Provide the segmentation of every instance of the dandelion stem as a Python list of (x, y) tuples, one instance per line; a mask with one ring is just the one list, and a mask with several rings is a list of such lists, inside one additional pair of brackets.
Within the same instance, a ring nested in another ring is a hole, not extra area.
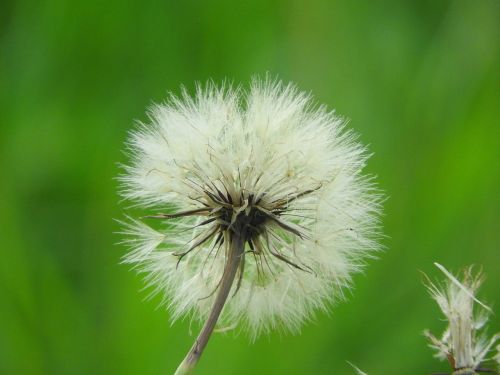
[(244, 236), (240, 233), (230, 232), (230, 245), (228, 251), (228, 258), (224, 270), (221, 282), (210, 314), (201, 331), (187, 355), (177, 369), (174, 375), (179, 375), (190, 374), (198, 362), (219, 318), (232, 286), (238, 269), (240, 264), (241, 257), (244, 252)]

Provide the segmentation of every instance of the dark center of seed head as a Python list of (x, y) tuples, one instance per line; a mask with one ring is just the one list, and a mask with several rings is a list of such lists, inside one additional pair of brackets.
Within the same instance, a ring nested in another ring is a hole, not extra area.
[[(237, 212), (237, 207), (232, 208), (228, 207), (223, 207), (220, 212), (220, 218), (223, 223), (224, 229), (231, 229), (244, 234), (246, 240), (250, 240), (263, 232), (268, 217), (264, 213), (254, 206), (253, 205), (250, 209)], [(234, 213), (237, 215), (232, 223)]]

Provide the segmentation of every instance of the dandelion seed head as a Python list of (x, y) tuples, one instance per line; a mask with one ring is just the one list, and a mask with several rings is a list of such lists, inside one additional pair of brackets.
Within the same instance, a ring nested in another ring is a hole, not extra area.
[[(131, 133), (128, 145), (131, 161), (121, 178), (124, 197), (152, 211), (154, 218), (128, 223), (128, 232), (135, 238), (129, 242), (133, 250), (124, 259), (146, 273), (146, 281), (163, 294), (174, 320), (189, 314), (203, 321), (210, 311), (225, 265), (229, 232), (238, 232), (244, 236), (245, 247), (231, 295), (226, 304), (220, 320), (222, 326), (242, 325), (254, 336), (278, 327), (295, 331), (318, 310), (325, 309), (330, 302), (343, 297), (343, 291), (350, 287), (352, 274), (361, 270), (366, 259), (378, 249), (380, 195), (371, 179), (362, 174), (368, 155), (353, 133), (345, 129), (345, 121), (323, 107), (315, 106), (310, 96), (279, 82), (254, 80), (249, 90), (211, 84), (198, 88), (193, 98), (185, 90), (180, 97), (171, 96), (164, 104), (155, 105), (149, 112), (149, 124), (141, 124)], [(166, 222), (165, 230), (152, 230), (147, 222), (156, 218)]]
[(477, 369), (492, 358), (488, 358), (488, 354), (500, 337), (499, 333), (488, 339), (484, 331), (491, 309), (475, 297), (476, 293), (484, 279), (481, 272), (474, 273), (472, 266), (463, 270), (463, 276), (461, 281), (439, 264), (434, 264), (446, 275), (446, 283), (438, 284), (429, 281), (427, 286), (431, 295), (438, 305), (447, 321), (447, 327), (439, 339), (428, 331), (423, 332), (430, 341), (430, 345), (436, 352), (436, 357), (442, 360), (448, 360), (454, 371), (463, 371), (463, 373), (475, 373)]

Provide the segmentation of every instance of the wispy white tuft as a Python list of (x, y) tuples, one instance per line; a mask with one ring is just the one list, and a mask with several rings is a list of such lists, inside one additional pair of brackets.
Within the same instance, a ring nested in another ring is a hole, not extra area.
[[(369, 156), (353, 132), (345, 129), (344, 121), (324, 108), (315, 106), (310, 96), (299, 91), (293, 86), (276, 82), (255, 80), (248, 91), (209, 84), (204, 88), (199, 86), (193, 99), (185, 90), (180, 97), (171, 96), (166, 103), (154, 106), (149, 112), (150, 124), (142, 124), (131, 133), (128, 145), (132, 161), (122, 177), (124, 197), (152, 210), (158, 217), (130, 222), (129, 229), (133, 251), (124, 259), (148, 274), (147, 281), (164, 294), (174, 319), (190, 314), (203, 322), (211, 309), (226, 260), (226, 235), (237, 215), (244, 213), (253, 231), (246, 244), (246, 249), (232, 293), (225, 306), (220, 321), (222, 327), (240, 324), (247, 327), (253, 336), (280, 326), (294, 331), (317, 310), (325, 309), (329, 303), (343, 296), (343, 289), (349, 288), (353, 273), (361, 271), (367, 259), (378, 249), (380, 196), (371, 179), (361, 173)], [(161, 231), (152, 230), (149, 225), (157, 219), (168, 221), (169, 227)], [(192, 211), (192, 214), (170, 216), (164, 213)]]
[(357, 375), (368, 375), (368, 374), (364, 372), (356, 366), (350, 362), (348, 360), (347, 362), (355, 371)]
[[(436, 263), (434, 264), (444, 273), (447, 279), (444, 285), (436, 284), (429, 281), (427, 286), (432, 296), (438, 304), (447, 321), (448, 325), (442, 336), (438, 338), (428, 331), (424, 332), (430, 341), (430, 346), (436, 350), (436, 358), (448, 360), (453, 370), (465, 373), (475, 373), (487, 364), (492, 358), (488, 358), (488, 354), (500, 337), (499, 333), (489, 339), (483, 331), (491, 309), (475, 297), (476, 292), (484, 279), (480, 272), (474, 275), (472, 267), (466, 268), (463, 272), (463, 278), (461, 282), (441, 265)], [(475, 310), (473, 304), (477, 304)]]

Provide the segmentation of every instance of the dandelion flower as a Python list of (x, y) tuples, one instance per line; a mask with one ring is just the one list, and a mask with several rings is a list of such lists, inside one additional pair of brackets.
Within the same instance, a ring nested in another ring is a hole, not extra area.
[[(496, 371), (480, 367), (486, 362), (495, 358), (487, 358), (488, 354), (500, 337), (498, 333), (489, 340), (485, 333), (479, 333), (484, 328), (491, 310), (475, 297), (476, 292), (483, 280), (481, 273), (474, 275), (471, 267), (464, 269), (462, 282), (459, 280), (439, 264), (434, 263), (447, 277), (446, 283), (441, 285), (428, 282), (428, 288), (431, 295), (438, 304), (447, 321), (448, 325), (441, 338), (437, 338), (428, 331), (424, 332), (430, 341), (430, 346), (436, 350), (436, 357), (442, 360), (447, 359), (453, 370), (452, 375), (470, 375), (484, 372), (491, 373)], [(475, 303), (479, 311), (474, 311)]]
[[(252, 338), (277, 327), (295, 331), (318, 310), (325, 309), (330, 301), (343, 297), (343, 289), (350, 287), (352, 274), (362, 269), (365, 259), (378, 249), (377, 240), (380, 197), (371, 179), (361, 173), (369, 155), (353, 133), (345, 129), (345, 121), (320, 106), (315, 106), (310, 96), (279, 82), (254, 80), (249, 91), (227, 87), (218, 88), (212, 84), (198, 88), (193, 99), (184, 89), (181, 97), (171, 96), (166, 103), (154, 106), (149, 113), (150, 121), (131, 133), (128, 145), (132, 159), (122, 178), (124, 197), (154, 211), (143, 222), (131, 221), (126, 231), (133, 237), (129, 242), (133, 249), (125, 259), (147, 274), (147, 282), (162, 294), (174, 320), (187, 315), (206, 322), (190, 353), (181, 367), (188, 370), (194, 366), (217, 322), (224, 327), (245, 326)], [(153, 222), (165, 227), (152, 229)]]

